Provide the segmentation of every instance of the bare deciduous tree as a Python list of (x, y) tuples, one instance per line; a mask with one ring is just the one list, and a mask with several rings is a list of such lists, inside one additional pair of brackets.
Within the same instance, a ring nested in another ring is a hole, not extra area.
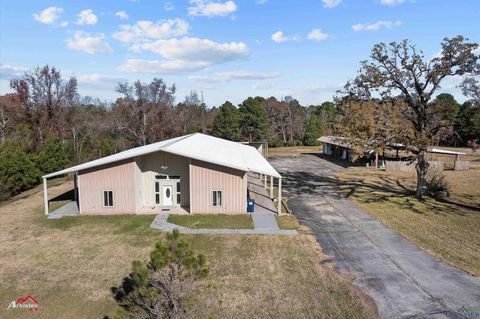
[(121, 131), (127, 132), (131, 139), (133, 145), (145, 145), (156, 140), (165, 138), (167, 134), (166, 130), (172, 126), (172, 120), (169, 113), (173, 107), (175, 86), (168, 87), (162, 79), (155, 78), (148, 84), (137, 81), (132, 85), (127, 82), (117, 84), (117, 91), (124, 96), (118, 99), (113, 109), (116, 127)]
[(60, 71), (53, 67), (46, 66), (42, 67), (37, 67), (30, 71), (28, 71), (20, 78), (14, 79), (10, 81), (10, 85), (18, 96), (20, 109), (19, 113), (21, 120), (30, 127), (32, 134), (32, 149), (36, 150), (40, 144), (42, 144), (47, 133), (51, 132), (61, 136), (64, 128), (61, 122), (65, 105), (72, 104), (77, 97), (77, 81), (75, 77), (71, 77), (68, 81), (64, 81), (61, 76)]

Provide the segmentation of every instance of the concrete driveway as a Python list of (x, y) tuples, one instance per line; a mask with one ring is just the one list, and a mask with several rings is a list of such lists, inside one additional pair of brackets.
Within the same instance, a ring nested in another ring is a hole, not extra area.
[(287, 157), (270, 159), (271, 164), (284, 176), (284, 187), (289, 199), (287, 203), (302, 224), (310, 227), (326, 254), (331, 256), (337, 270), (344, 274), (354, 276), (355, 284), (366, 292), (375, 300), (381, 316), (391, 318), (453, 318), (448, 316), (448, 309), (466, 305), (480, 309), (480, 279), (469, 275), (463, 271), (448, 265), (430, 256), (412, 244), (403, 237), (369, 215), (349, 200), (339, 196), (335, 190), (335, 181), (331, 175), (345, 168), (314, 155), (303, 155), (299, 157)]

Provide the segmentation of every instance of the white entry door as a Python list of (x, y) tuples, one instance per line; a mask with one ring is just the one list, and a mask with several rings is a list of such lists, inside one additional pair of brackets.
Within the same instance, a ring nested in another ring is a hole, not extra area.
[(169, 185), (164, 185), (163, 188), (162, 192), (163, 198), (162, 205), (165, 206), (173, 206), (173, 186)]

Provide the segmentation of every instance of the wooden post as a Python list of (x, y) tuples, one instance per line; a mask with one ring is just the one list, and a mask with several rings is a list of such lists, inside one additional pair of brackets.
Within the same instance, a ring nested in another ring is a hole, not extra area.
[(45, 178), (43, 178), (43, 183), (44, 199), (44, 203), (45, 215), (48, 216), (49, 212), (48, 194), (47, 181), (47, 179)]
[(375, 156), (375, 169), (378, 170), (378, 154), (376, 151)]
[(267, 187), (267, 175), (264, 175), (264, 186), (266, 190)]
[(270, 198), (273, 199), (273, 189), (274, 185), (273, 185), (274, 183), (273, 176), (270, 176)]
[(282, 179), (281, 176), (278, 180), (278, 197), (277, 195), (278, 200), (277, 205), (278, 211), (278, 215), (281, 215), (282, 201)]

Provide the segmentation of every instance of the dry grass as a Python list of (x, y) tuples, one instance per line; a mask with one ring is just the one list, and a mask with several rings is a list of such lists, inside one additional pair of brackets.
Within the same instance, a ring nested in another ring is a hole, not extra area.
[(269, 156), (298, 156), (305, 153), (321, 153), (322, 147), (320, 146), (296, 146), (294, 147), (282, 147), (272, 148), (274, 147), (269, 148), (268, 153), (269, 151)]
[[(441, 201), (430, 199), (419, 201), (412, 194), (415, 187), (416, 173), (384, 172), (376, 172), (366, 169), (357, 168), (345, 173), (337, 174), (339, 186), (348, 196), (372, 215), (432, 255), (437, 257), (474, 275), (480, 275), (480, 238), (479, 234), (480, 224), (480, 168), (464, 172), (444, 171), (451, 188), (451, 196)], [(474, 164), (480, 158), (473, 155)]]
[(239, 229), (254, 229), (253, 221), (251, 215), (247, 214), (230, 215), (222, 214), (206, 214), (204, 215), (170, 215), (168, 218), (168, 222), (182, 226), (192, 228), (216, 228)]
[[(37, 318), (97, 318), (114, 313), (115, 305), (110, 293), (110, 287), (118, 285), (130, 269), (131, 261), (135, 259), (146, 259), (155, 242), (165, 236), (148, 227), (154, 216), (88, 216), (65, 218), (54, 221), (45, 219), (41, 206), (42, 200), (41, 188), (39, 187), (0, 206), (0, 318), (31, 318), (33, 314), (21, 311), (6, 310), (6, 306), (14, 299), (31, 295), (37, 297), (40, 303), (41, 312), (33, 315)], [(198, 294), (202, 304), (191, 316), (195, 318), (288, 318), (294, 317), (315, 318), (376, 318), (376, 312), (370, 300), (321, 261), (326, 259), (313, 237), (303, 235), (294, 237), (282, 236), (244, 236), (190, 235), (185, 237), (190, 240), (197, 251), (205, 253), (211, 266), (211, 271)], [(50, 188), (50, 194), (54, 196), (66, 191), (70, 185), (62, 184)]]

